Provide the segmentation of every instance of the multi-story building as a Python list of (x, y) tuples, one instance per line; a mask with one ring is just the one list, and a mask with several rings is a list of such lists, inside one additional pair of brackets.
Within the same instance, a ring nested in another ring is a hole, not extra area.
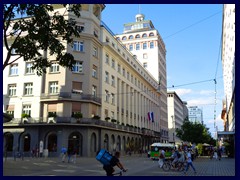
[(188, 109), (189, 114), (188, 115), (189, 121), (193, 122), (197, 122), (198, 123), (203, 124), (203, 114), (202, 109), (198, 108), (198, 106), (189, 106)]
[[(140, 149), (147, 151), (153, 141), (160, 141), (162, 131), (160, 113), (161, 105), (159, 88), (159, 84), (152, 76), (142, 65), (116, 38), (109, 28), (103, 23), (101, 23), (101, 12), (105, 9), (105, 4), (82, 4), (81, 15), (79, 18), (74, 17), (78, 25), (82, 31), (80, 37), (74, 39), (73, 46), (66, 44), (66, 51), (72, 53), (76, 61), (72, 70), (59, 66), (55, 61), (56, 57), (50, 55), (48, 51), (42, 53), (43, 56), (47, 56), (52, 63), (51, 67), (47, 69), (47, 72), (41, 76), (37, 76), (35, 71), (31, 70), (32, 62), (26, 62), (20, 59), (4, 70), (3, 74), (4, 78), (3, 88), (4, 102), (4, 112), (13, 114), (14, 118), (11, 122), (4, 123), (4, 150), (9, 152), (18, 151), (30, 152), (31, 149), (36, 148), (41, 144), (42, 150), (45, 154), (58, 155), (63, 146), (75, 151), (81, 156), (94, 156), (100, 148), (105, 148), (112, 152), (116, 150), (120, 151), (124, 154), (127, 150), (136, 151)], [(60, 12), (64, 10), (61, 5), (55, 4), (54, 6), (55, 10)], [(3, 60), (6, 56), (6, 50), (3, 46)], [(26, 114), (31, 117), (23, 118), (21, 114)], [(74, 16), (69, 13), (65, 15), (66, 18)], [(164, 132), (167, 140), (168, 134), (167, 128)]]
[(222, 32), (223, 30), (222, 37), (222, 65), (223, 73), (224, 91), (225, 97), (223, 101), (223, 104), (221, 117), (223, 121), (224, 127), (224, 131), (218, 131), (217, 134), (218, 142), (221, 147), (222, 143), (226, 141), (234, 147), (232, 152), (228, 155), (233, 158), (235, 155), (235, 150), (234, 150), (236, 146), (235, 139), (235, 4), (224, 4), (223, 7), (223, 15)]
[(123, 34), (116, 35), (117, 39), (122, 42), (127, 49), (132, 53), (135, 58), (139, 60), (143, 67), (149, 72), (151, 72), (152, 76), (158, 81), (160, 86), (159, 89), (161, 94), (160, 101), (160, 123), (162, 135), (161, 142), (168, 142), (167, 131), (168, 128), (167, 105), (166, 70), (166, 52), (165, 45), (158, 31), (154, 26), (151, 20), (145, 20), (145, 16), (142, 14), (138, 14), (135, 16), (136, 22), (133, 22), (124, 24), (124, 29)]
[(168, 118), (169, 136), (169, 141), (178, 145), (182, 145), (182, 143), (181, 139), (176, 136), (176, 128), (181, 129), (182, 124), (186, 117), (186, 102), (183, 102), (177, 94), (176, 92), (172, 91), (173, 92), (169, 91), (167, 92), (168, 96), (167, 100), (168, 102)]
[(225, 4), (223, 7), (223, 23), (222, 29), (223, 27), (222, 40), (222, 62), (223, 74), (224, 88), (225, 98), (223, 102), (223, 109), (222, 113), (223, 121), (225, 118), (224, 125), (224, 129), (227, 131), (235, 131), (235, 4)]

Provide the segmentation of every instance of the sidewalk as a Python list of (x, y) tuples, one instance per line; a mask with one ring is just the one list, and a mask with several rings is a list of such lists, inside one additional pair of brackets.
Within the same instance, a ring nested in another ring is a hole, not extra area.
[[(3, 158), (3, 167), (4, 175), (7, 176), (14, 174), (19, 175), (28, 175), (33, 173), (37, 170), (39, 171), (36, 176), (49, 174), (57, 176), (61, 176), (64, 172), (69, 171), (69, 175), (74, 176), (88, 176), (90, 171), (92, 175), (97, 176), (103, 176), (105, 175), (100, 162), (98, 163), (94, 157), (89, 158), (87, 157), (77, 157), (76, 163), (70, 162), (72, 163), (62, 163), (60, 158), (33, 158), (26, 157), (24, 160), (17, 158), (15, 162), (13, 158), (8, 158), (6, 163)], [(130, 170), (125, 174), (128, 176), (184, 176), (183, 172), (174, 171), (170, 171), (166, 172), (159, 168), (158, 161), (154, 161), (150, 159), (145, 156), (135, 155), (130, 156), (123, 156), (120, 158), (125, 167)], [(225, 157), (220, 161), (214, 159), (210, 160), (209, 157), (201, 157), (194, 160), (193, 163), (198, 173), (195, 175), (193, 171), (190, 166), (186, 176), (231, 176), (235, 176), (235, 159)]]

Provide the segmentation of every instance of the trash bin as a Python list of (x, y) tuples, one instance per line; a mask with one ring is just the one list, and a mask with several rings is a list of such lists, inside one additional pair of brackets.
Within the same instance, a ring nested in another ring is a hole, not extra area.
[(48, 149), (44, 149), (43, 152), (43, 157), (48, 157)]

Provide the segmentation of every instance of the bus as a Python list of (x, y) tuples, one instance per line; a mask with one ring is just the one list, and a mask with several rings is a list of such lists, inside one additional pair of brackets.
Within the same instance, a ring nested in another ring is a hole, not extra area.
[(150, 158), (154, 160), (155, 159), (159, 159), (160, 153), (159, 155), (160, 150), (164, 149), (165, 153), (165, 156), (166, 158), (171, 157), (172, 153), (172, 150), (175, 149), (175, 145), (170, 143), (153, 143), (150, 147)]

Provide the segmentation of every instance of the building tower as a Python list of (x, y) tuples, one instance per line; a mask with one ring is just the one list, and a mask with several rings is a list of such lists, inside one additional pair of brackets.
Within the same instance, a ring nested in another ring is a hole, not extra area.
[(189, 111), (189, 121), (193, 122), (197, 122), (203, 124), (203, 114), (202, 109), (198, 108), (198, 106), (190, 106), (188, 107)]
[(117, 39), (123, 43), (123, 44), (133, 55), (142, 65), (159, 83), (159, 88), (161, 94), (160, 103), (161, 108), (160, 109), (160, 130), (162, 134), (161, 142), (168, 142), (168, 134), (167, 130), (168, 130), (167, 104), (166, 71), (166, 52), (165, 45), (160, 35), (154, 26), (151, 20), (145, 20), (145, 16), (142, 14), (138, 14), (135, 16), (136, 22), (133, 22), (124, 24), (124, 29), (123, 34), (116, 35)]

